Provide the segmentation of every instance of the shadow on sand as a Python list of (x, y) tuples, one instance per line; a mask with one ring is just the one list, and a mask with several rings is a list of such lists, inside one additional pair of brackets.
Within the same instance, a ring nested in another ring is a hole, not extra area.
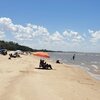
[(46, 70), (56, 70), (54, 69), (49, 69), (41, 68), (38, 67), (34, 69)]

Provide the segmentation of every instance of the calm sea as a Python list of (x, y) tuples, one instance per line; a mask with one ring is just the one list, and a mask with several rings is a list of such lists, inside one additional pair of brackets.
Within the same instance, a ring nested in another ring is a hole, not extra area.
[[(68, 64), (73, 64), (78, 66), (79, 67), (83, 68), (84, 69), (95, 78), (99, 80), (100, 80), (100, 53), (65, 53), (55, 52), (51, 52), (49, 53), (50, 55), (50, 59), (54, 61), (58, 60), (59, 58), (60, 62)], [(72, 58), (74, 54), (75, 54), (75, 59), (73, 60)]]

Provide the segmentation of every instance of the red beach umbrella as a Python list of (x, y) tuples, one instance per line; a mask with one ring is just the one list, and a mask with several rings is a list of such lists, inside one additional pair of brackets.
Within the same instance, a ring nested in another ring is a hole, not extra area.
[(46, 58), (50, 58), (49, 54), (45, 52), (36, 52), (34, 53), (33, 54), (33, 55)]

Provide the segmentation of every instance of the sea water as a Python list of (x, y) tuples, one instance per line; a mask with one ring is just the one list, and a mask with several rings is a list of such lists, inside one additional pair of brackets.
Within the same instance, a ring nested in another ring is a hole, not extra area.
[[(59, 58), (60, 62), (68, 64), (73, 64), (78, 66), (84, 69), (90, 74), (92, 74), (90, 75), (99, 80), (100, 80), (100, 53), (79, 53), (73, 52), (75, 53), (72, 52), (49, 52), (50, 56), (50, 60), (51, 59), (56, 62), (56, 60), (58, 60)], [(75, 54), (75, 58), (73, 61), (73, 56)]]

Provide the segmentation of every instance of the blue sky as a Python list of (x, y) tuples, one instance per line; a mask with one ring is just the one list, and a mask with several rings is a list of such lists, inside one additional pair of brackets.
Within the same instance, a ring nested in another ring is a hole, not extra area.
[(31, 46), (29, 47), (40, 49), (60, 50), (67, 51), (71, 51), (96, 52), (100, 52), (100, 45), (99, 47), (100, 39), (100, 20), (99, 22), (100, 16), (100, 1), (98, 0), (0, 0), (0, 39), (9, 41), (10, 40), (15, 41), (21, 44)]

